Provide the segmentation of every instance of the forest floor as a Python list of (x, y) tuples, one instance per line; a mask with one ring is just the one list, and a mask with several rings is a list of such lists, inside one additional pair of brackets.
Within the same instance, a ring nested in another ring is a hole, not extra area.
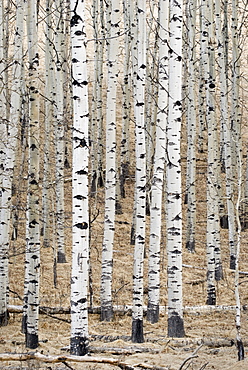
[[(130, 341), (131, 329), (131, 317), (128, 312), (115, 316), (112, 322), (101, 322), (98, 314), (89, 314), (89, 327), (91, 356), (117, 359), (131, 365), (143, 364), (143, 368), (156, 369), (160, 368), (173, 370), (186, 369), (196, 370), (205, 369), (238, 370), (248, 369), (248, 360), (239, 362), (237, 349), (235, 343), (236, 334), (235, 323), (235, 309), (201, 310), (206, 301), (206, 213), (205, 191), (206, 179), (206, 166), (204, 161), (199, 161), (197, 167), (197, 193), (199, 197), (197, 207), (197, 236), (195, 253), (189, 253), (185, 247), (185, 231), (184, 229), (183, 272), (183, 292), (184, 306), (195, 306), (194, 310), (185, 310), (184, 321), (186, 338), (178, 340), (167, 338), (167, 319), (165, 309), (161, 311), (159, 324), (149, 324), (144, 316), (144, 328), (145, 344), (134, 344)], [(114, 254), (113, 297), (114, 305), (132, 305), (132, 285), (133, 247), (129, 242), (132, 218), (133, 188), (133, 176), (126, 183), (126, 197), (122, 202), (122, 214), (116, 216), (116, 228)], [(71, 242), (70, 211), (70, 182), (67, 182), (66, 195), (68, 199), (66, 230), (67, 260), (66, 264), (58, 264), (54, 270), (54, 240), (51, 236), (51, 247), (41, 247), (41, 268), (40, 305), (51, 307), (69, 307), (70, 295)], [(39, 351), (45, 355), (69, 355), (68, 348), (70, 340), (70, 316), (66, 314), (58, 314), (51, 317), (41, 313), (39, 324)], [(91, 238), (92, 296), (92, 303), (94, 307), (99, 305), (99, 286), (101, 266), (101, 247), (103, 232), (104, 192), (100, 188), (97, 197), (91, 199), (91, 209), (92, 219), (96, 216), (92, 226)], [(10, 264), (10, 305), (22, 305), (23, 288), (25, 236), (20, 232), (17, 240), (12, 242)], [(216, 284), (217, 296), (217, 305), (231, 306), (235, 307), (234, 282), (234, 272), (229, 269), (228, 230), (221, 230), (222, 257), (224, 278)], [(21, 313), (10, 313), (9, 325), (0, 329), (0, 353), (27, 353), (24, 336), (21, 332)], [(110, 369), (118, 368), (110, 364), (64, 362), (59, 364), (49, 364), (39, 361), (30, 360), (23, 362), (0, 362), (0, 369)], [(240, 275), (240, 286), (241, 304), (244, 308), (241, 319), (242, 327), (241, 334), (244, 342), (248, 347), (248, 310), (245, 309), (248, 304), (247, 275)], [(167, 302), (166, 285), (166, 267), (165, 234), (163, 229), (161, 256), (161, 305), (165, 307)], [(248, 231), (242, 232), (240, 267), (240, 271), (248, 271)], [(144, 269), (144, 279), (145, 305), (147, 297), (147, 265), (148, 259), (146, 255)], [(149, 228), (149, 217), (147, 217), (147, 228)], [(183, 365), (185, 359), (189, 360)]]

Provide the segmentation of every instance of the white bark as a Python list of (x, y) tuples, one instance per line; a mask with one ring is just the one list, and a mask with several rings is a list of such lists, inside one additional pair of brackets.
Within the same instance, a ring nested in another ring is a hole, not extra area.
[(110, 38), (108, 48), (108, 77), (107, 100), (106, 125), (106, 169), (105, 192), (105, 214), (104, 233), (102, 251), (102, 262), (101, 285), (101, 304), (102, 308), (101, 313), (101, 319), (109, 321), (113, 317), (112, 306), (112, 279), (113, 257), (113, 248), (115, 225), (116, 184), (116, 178), (117, 174), (116, 169), (116, 96), (118, 69), (118, 49), (119, 41), (118, 37), (119, 33), (120, 11), (120, 7), (119, 0), (114, 0), (112, 3), (110, 22)]
[(54, 85), (53, 80), (53, 69), (54, 69), (52, 57), (53, 53), (52, 42), (52, 0), (46, 0), (46, 8), (47, 16), (46, 21), (45, 38), (45, 67), (46, 71), (45, 78), (45, 96), (46, 98), (44, 103), (45, 105), (45, 121), (44, 126), (45, 132), (44, 155), (44, 174), (43, 178), (42, 199), (42, 224), (43, 246), (49, 247), (51, 243), (50, 236), (50, 215), (51, 209), (50, 205), (51, 201), (50, 180), (51, 173), (50, 172), (50, 158), (51, 154), (50, 150), (51, 144), (51, 140), (53, 117), (53, 91), (52, 89)]
[(169, 35), (168, 31), (169, 19), (169, 2), (166, 0), (161, 0), (159, 6), (159, 69), (158, 82), (159, 86), (158, 95), (158, 107), (156, 127), (156, 141), (154, 161), (154, 168), (151, 189), (150, 225), (149, 267), (148, 276), (148, 310), (147, 314), (148, 320), (153, 323), (158, 321), (159, 311), (160, 272), (160, 254), (161, 232), (162, 202), (163, 190), (166, 147), (166, 126), (168, 114), (167, 107), (168, 109), (168, 41)]
[(27, 11), (27, 22), (29, 62), (29, 135), (28, 142), (29, 152), (28, 175), (27, 217), (27, 225), (26, 236), (27, 242), (26, 249), (25, 272), (24, 321), (25, 325), (26, 345), (29, 348), (36, 348), (38, 345), (38, 317), (39, 295), (39, 281), (40, 259), (40, 229), (39, 200), (39, 109), (39, 91), (38, 80), (39, 56), (37, 46), (38, 46), (37, 13), (36, 1), (29, 0)]
[(89, 220), (88, 197), (88, 171), (89, 159), (88, 136), (89, 115), (88, 106), (88, 82), (87, 73), (86, 54), (85, 9), (84, 1), (71, 0), (71, 6), (72, 16), (71, 20), (72, 68), (73, 96), (73, 144), (72, 187), (72, 208), (73, 212), (72, 223), (72, 263), (71, 286), (71, 354), (79, 356), (84, 355), (88, 352), (88, 312), (87, 307), (88, 275), (89, 253)]
[(169, 45), (169, 51), (170, 55), (169, 64), (169, 107), (167, 131), (167, 157), (166, 170), (167, 178), (166, 180), (167, 186), (166, 190), (167, 194), (166, 206), (167, 228), (167, 249), (168, 263), (167, 267), (168, 275), (167, 279), (168, 293), (168, 337), (184, 337), (184, 329), (182, 303), (182, 206), (182, 202), (181, 198), (182, 188), (181, 181), (180, 144), (182, 109), (182, 12), (182, 1), (176, 2), (170, 0), (170, 7), (169, 30), (170, 34)]
[(55, 157), (56, 163), (55, 176), (56, 184), (55, 188), (56, 198), (56, 219), (57, 253), (57, 259), (58, 263), (62, 263), (66, 262), (65, 247), (65, 242), (64, 227), (65, 223), (64, 206), (64, 175), (65, 145), (64, 138), (65, 132), (64, 127), (65, 123), (64, 114), (64, 101), (63, 78), (63, 65), (65, 60), (64, 53), (65, 41), (64, 26), (63, 13), (65, 4), (63, 0), (56, 0), (54, 16), (55, 18), (55, 72), (56, 87), (55, 98), (55, 109), (54, 113), (56, 121), (55, 122), (55, 141), (56, 153)]
[(122, 129), (121, 150), (120, 157), (121, 155), (120, 174), (120, 191), (123, 198), (125, 197), (125, 181), (127, 177), (129, 172), (130, 154), (129, 141), (129, 127), (131, 111), (131, 89), (130, 85), (131, 79), (131, 66), (130, 59), (131, 55), (130, 38), (130, 30), (131, 24), (128, 9), (128, 5), (126, 0), (123, 0), (123, 11), (124, 15), (125, 35), (124, 43), (125, 51), (124, 68), (123, 75), (124, 73), (123, 82), (123, 86), (122, 91), (123, 97), (122, 120)]
[[(6, 210), (6, 206), (4, 203), (4, 191), (1, 191), (0, 196), (0, 200), (1, 210), (0, 208), (1, 217), (3, 217), (2, 221), (0, 225), (0, 326), (7, 325), (8, 321), (7, 313), (8, 293), (8, 248), (6, 244), (6, 240), (8, 239), (7, 230), (7, 221), (9, 216)], [(0, 123), (0, 134), (1, 138), (0, 143), (0, 158), (1, 162), (0, 169), (0, 184), (2, 188), (4, 177), (4, 162), (6, 157), (7, 137), (6, 106), (6, 95), (5, 93), (6, 89), (4, 77), (4, 70), (6, 66), (4, 52), (6, 45), (5, 46), (4, 29), (4, 5), (2, 0), (0, 3), (0, 72), (0, 116), (1, 114)]]
[(196, 136), (196, 66), (195, 68), (196, 60), (196, 36), (195, 32), (196, 28), (196, 0), (192, 0), (188, 2), (187, 10), (188, 22), (187, 21), (188, 29), (188, 79), (187, 120), (187, 163), (186, 186), (187, 213), (186, 240), (186, 248), (191, 252), (195, 252), (196, 212)]
[(134, 261), (133, 276), (133, 303), (132, 326), (132, 342), (144, 342), (143, 333), (143, 262), (144, 256), (145, 234), (146, 208), (146, 158), (145, 135), (145, 94), (146, 72), (146, 0), (137, 0), (137, 37), (136, 41), (137, 45), (137, 72), (134, 76), (134, 104), (136, 144), (135, 148), (136, 152), (135, 193), (136, 191), (136, 216)]

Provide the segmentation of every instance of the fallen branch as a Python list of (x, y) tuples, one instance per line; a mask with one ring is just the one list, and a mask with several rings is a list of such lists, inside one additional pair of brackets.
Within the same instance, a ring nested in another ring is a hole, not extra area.
[(135, 370), (138, 366), (144, 369), (148, 369), (159, 370), (157, 369), (165, 370), (165, 368), (159, 368), (155, 366), (147, 364), (139, 363), (140, 364), (131, 365), (123, 361), (113, 358), (108, 358), (96, 357), (85, 355), (87, 356), (82, 356), (66, 355), (60, 356), (45, 355), (38, 352), (33, 353), (4, 353), (0, 354), (0, 361), (22, 361), (35, 360), (47, 363), (63, 363), (67, 362), (88, 363), (101, 363), (110, 364), (114, 366), (120, 367), (122, 369), (131, 370)]
[(197, 353), (199, 350), (203, 345), (202, 343), (190, 356), (185, 359), (179, 368), (179, 370), (182, 370), (184, 365), (190, 360), (194, 358), (198, 357)]
[[(228, 305), (220, 305), (216, 306), (208, 305), (201, 306), (186, 306), (182, 309), (185, 313), (198, 312), (211, 312), (228, 311), (232, 311), (236, 310), (236, 306)], [(70, 314), (70, 307), (52, 307), (40, 306), (39, 309), (40, 314), (47, 314), (51, 315), (58, 314)], [(126, 305), (120, 305), (118, 306), (113, 306), (114, 313), (117, 315), (132, 315), (132, 306)], [(8, 313), (23, 313), (23, 306), (18, 305), (8, 305)], [(94, 307), (89, 307), (87, 311), (91, 314), (100, 314), (101, 310), (101, 306), (96, 306)], [(160, 313), (167, 314), (167, 306), (160, 306)], [(147, 308), (145, 305), (143, 308), (144, 316), (147, 312)], [(242, 307), (243, 311), (248, 309), (247, 305), (243, 305)]]

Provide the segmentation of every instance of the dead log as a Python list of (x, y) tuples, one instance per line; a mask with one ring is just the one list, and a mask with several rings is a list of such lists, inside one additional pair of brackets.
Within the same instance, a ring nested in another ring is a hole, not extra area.
[(23, 361), (36, 360), (41, 362), (50, 363), (63, 363), (67, 362), (88, 363), (97, 363), (108, 364), (119, 367), (119, 368), (129, 370), (135, 370), (138, 368), (158, 370), (165, 370), (165, 368), (157, 367), (153, 365), (146, 364), (140, 363), (133, 365), (127, 363), (118, 359), (112, 358), (96, 357), (85, 355), (87, 356), (62, 355), (55, 356), (49, 355), (45, 355), (38, 352), (31, 352), (27, 353), (0, 353), (0, 361)]

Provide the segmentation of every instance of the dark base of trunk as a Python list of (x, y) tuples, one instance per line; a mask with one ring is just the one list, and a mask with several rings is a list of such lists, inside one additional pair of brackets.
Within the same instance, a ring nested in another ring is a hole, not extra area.
[(238, 357), (238, 361), (244, 360), (244, 348), (242, 340), (237, 340)]
[(144, 342), (143, 329), (143, 320), (137, 319), (133, 319), (132, 324), (132, 342), (135, 343), (142, 343)]
[(236, 257), (233, 255), (231, 255), (230, 258), (230, 269), (235, 270), (236, 266)]
[(71, 338), (70, 345), (70, 354), (72, 355), (79, 356), (83, 356), (87, 354), (89, 345), (88, 338), (84, 337), (80, 337), (76, 336), (76, 337)]
[(184, 323), (183, 318), (181, 318), (178, 314), (174, 313), (171, 317), (168, 317), (168, 337), (182, 338), (185, 336)]
[(107, 307), (101, 307), (101, 311), (100, 318), (101, 321), (105, 321), (110, 322), (113, 318), (113, 307), (111, 306)]
[(216, 294), (215, 289), (213, 289), (209, 291), (208, 294), (206, 304), (209, 305), (216, 305)]
[(27, 332), (27, 317), (28, 316), (24, 315), (22, 317), (21, 332), (24, 334), (28, 333)]
[(218, 281), (219, 281), (223, 279), (223, 272), (222, 265), (220, 262), (217, 266), (216, 264), (215, 271), (215, 280)]
[(66, 263), (66, 258), (65, 253), (63, 253), (59, 251), (57, 253), (57, 263)]
[(3, 326), (7, 326), (8, 324), (9, 318), (9, 314), (7, 310), (5, 310), (7, 311), (1, 314), (0, 315), (0, 327)]
[(35, 349), (37, 348), (39, 344), (38, 340), (38, 336), (39, 335), (35, 334), (26, 333), (25, 338), (26, 343), (26, 347), (31, 349)]
[(135, 228), (132, 224), (131, 230), (130, 243), (131, 245), (135, 245)]
[(228, 215), (224, 215), (220, 217), (220, 227), (223, 229), (228, 229), (229, 225), (228, 224)]
[(118, 215), (123, 214), (122, 210), (122, 206), (120, 202), (118, 201), (116, 201), (115, 206), (115, 214)]
[(186, 246), (186, 248), (189, 252), (194, 253), (195, 251), (195, 240), (191, 241), (187, 241)]
[(148, 301), (147, 312), (147, 320), (152, 324), (157, 323), (159, 320), (159, 305), (150, 304)]
[(188, 204), (188, 195), (186, 192), (184, 199), (184, 204)]
[(181, 338), (185, 336), (184, 323), (182, 318), (176, 314), (168, 318), (168, 337), (170, 337)]

